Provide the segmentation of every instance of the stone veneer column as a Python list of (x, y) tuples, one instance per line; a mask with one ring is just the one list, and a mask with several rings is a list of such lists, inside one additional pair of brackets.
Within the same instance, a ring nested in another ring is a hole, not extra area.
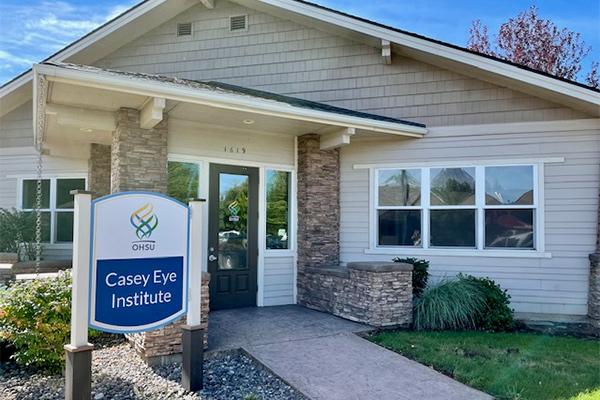
[(98, 197), (105, 196), (111, 193), (111, 146), (94, 143), (92, 143), (90, 150), (90, 158), (88, 162), (88, 190), (95, 192)]
[(113, 135), (111, 161), (111, 194), (126, 191), (151, 191), (166, 194), (167, 188), (167, 115), (164, 115), (163, 120), (152, 129), (144, 129), (140, 127), (140, 110), (122, 108), (117, 111), (117, 128)]
[(339, 187), (340, 171), (339, 149), (320, 151), (320, 137), (316, 134), (309, 134), (298, 137), (298, 271), (300, 275), (307, 266), (315, 267), (339, 265), (340, 191)]
[(599, 198), (599, 203), (597, 233), (596, 252), (589, 255), (590, 263), (589, 293), (588, 298), (588, 315), (593, 325), (600, 328), (600, 196)]

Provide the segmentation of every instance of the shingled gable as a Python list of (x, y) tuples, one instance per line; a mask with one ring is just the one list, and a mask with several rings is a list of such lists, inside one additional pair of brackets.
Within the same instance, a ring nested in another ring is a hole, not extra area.
[[(229, 0), (243, 6), (260, 10), (343, 36), (376, 47), (388, 47), (394, 55), (404, 56), (446, 68), (496, 84), (544, 98), (596, 116), (600, 116), (600, 98), (599, 91), (576, 82), (565, 80), (502, 60), (470, 51), (460, 47), (364, 19), (301, 0)], [(45, 60), (51, 62), (70, 62), (88, 65), (100, 59), (124, 44), (146, 33), (157, 26), (193, 6), (206, 3), (198, 0), (145, 0)], [(5, 115), (31, 98), (31, 69), (0, 87), (1, 115)]]

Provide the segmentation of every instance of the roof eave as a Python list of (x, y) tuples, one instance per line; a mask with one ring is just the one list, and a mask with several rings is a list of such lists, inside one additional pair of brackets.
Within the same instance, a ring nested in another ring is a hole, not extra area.
[(325, 124), (347, 128), (418, 138), (423, 137), (427, 132), (427, 128), (359, 117), (297, 107), (285, 103), (248, 96), (206, 90), (165, 82), (160, 82), (115, 75), (107, 73), (69, 69), (43, 64), (36, 64), (33, 69), (36, 74), (45, 76), (48, 81), (67, 83), (152, 97), (158, 97), (195, 104), (199, 104), (240, 111), (245, 111), (257, 114)]

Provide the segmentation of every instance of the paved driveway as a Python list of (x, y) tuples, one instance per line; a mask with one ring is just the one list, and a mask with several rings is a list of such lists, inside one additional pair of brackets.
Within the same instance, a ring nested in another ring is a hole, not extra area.
[(273, 372), (310, 398), (316, 400), (459, 400), (492, 399), (491, 397), (455, 381), (433, 370), (374, 344), (355, 334), (372, 330), (369, 326), (351, 322), (328, 314), (310, 310), (300, 306), (281, 306), (277, 307), (249, 308), (211, 312), (209, 318), (209, 352), (242, 348)]

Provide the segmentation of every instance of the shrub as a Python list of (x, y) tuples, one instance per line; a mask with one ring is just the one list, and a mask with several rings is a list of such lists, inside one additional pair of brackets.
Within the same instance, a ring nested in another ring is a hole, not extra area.
[(510, 295), (491, 279), (487, 278), (480, 278), (468, 275), (463, 278), (476, 285), (484, 296), (486, 306), (485, 311), (477, 316), (476, 321), (476, 327), (485, 330), (495, 332), (512, 331), (515, 327), (515, 323), (513, 311), (509, 306), (510, 302)]
[(460, 276), (446, 279), (435, 285), (428, 286), (417, 300), (414, 310), (413, 328), (418, 331), (427, 330), (466, 330), (475, 328), (478, 316), (485, 310), (485, 297), (478, 285), (463, 277)]
[(0, 235), (0, 252), (17, 253), (20, 261), (27, 259), (32, 260), (36, 258), (36, 213), (19, 211), (14, 208), (10, 209), (11, 210), (0, 208), (0, 227), (2, 227), (2, 232)]
[(17, 349), (13, 357), (19, 364), (40, 367), (49, 372), (60, 372), (64, 363), (64, 345), (70, 341), (71, 299), (71, 275), (70, 271), (59, 272), (58, 277), (17, 282), (13, 284), (5, 290), (0, 292), (0, 335)]
[(428, 270), (430, 262), (422, 259), (412, 258), (408, 258), (394, 258), (393, 261), (396, 262), (408, 263), (413, 265), (412, 285), (413, 289), (413, 296), (420, 297), (427, 285), (429, 274)]

